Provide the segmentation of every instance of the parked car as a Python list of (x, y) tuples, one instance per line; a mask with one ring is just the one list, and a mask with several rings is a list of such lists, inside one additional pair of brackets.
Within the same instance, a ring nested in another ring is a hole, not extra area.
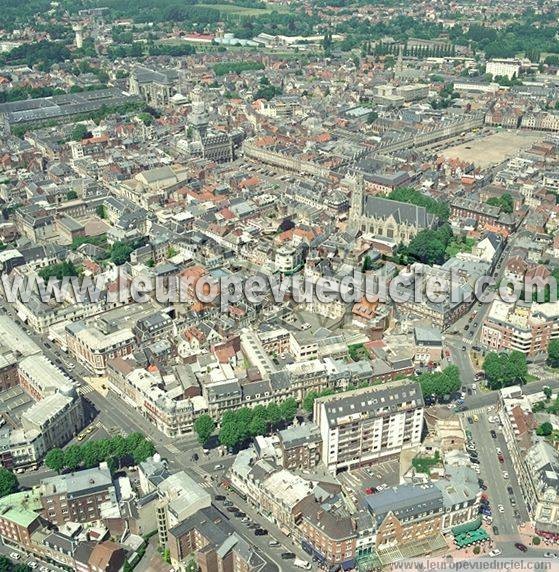
[(499, 534), (499, 530), (497, 526), (495, 525), (493, 525), (492, 530), (493, 530), (493, 534), (496, 536), (500, 535)]
[(218, 501), (225, 501), (226, 497), (223, 495), (219, 495), (219, 494), (215, 496), (215, 499)]
[(268, 544), (269, 544), (269, 546), (275, 547), (279, 546), (280, 543), (276, 540), (270, 540)]
[(255, 528), (254, 534), (257, 536), (263, 536), (268, 534), (268, 533), (267, 529), (257, 528), (256, 530)]
[(502, 505), (498, 505), (498, 511), (501, 513), (505, 512), (504, 511), (504, 506)]
[(294, 553), (290, 552), (285, 552), (281, 554), (281, 558), (285, 560), (295, 559), (296, 557), (296, 555)]
[(502, 552), (500, 549), (496, 548), (492, 550), (488, 553), (489, 558), (490, 557), (495, 557), (501, 554)]
[(497, 437), (496, 431), (492, 429), (491, 428), (490, 433), (491, 437), (494, 439), (498, 438)]
[(509, 477), (509, 475), (507, 471), (503, 471), (503, 478), (508, 479)]
[(513, 545), (517, 548), (517, 549), (523, 552), (525, 552), (528, 550), (527, 546), (521, 543), (518, 542)]
[(510, 485), (509, 487), (508, 485), (507, 490), (509, 494), (509, 495), (513, 495), (514, 493), (513, 489)]

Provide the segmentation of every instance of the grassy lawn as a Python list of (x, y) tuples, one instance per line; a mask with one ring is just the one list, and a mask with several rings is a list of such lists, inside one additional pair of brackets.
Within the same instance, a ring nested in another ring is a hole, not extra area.
[(422, 473), (429, 474), (432, 467), (436, 466), (440, 461), (440, 456), (437, 451), (433, 457), (417, 457), (412, 460), (412, 465), (417, 472)]
[(533, 381), (537, 381), (539, 378), (538, 376), (530, 374), (527, 374), (525, 378), (525, 382), (528, 383)]

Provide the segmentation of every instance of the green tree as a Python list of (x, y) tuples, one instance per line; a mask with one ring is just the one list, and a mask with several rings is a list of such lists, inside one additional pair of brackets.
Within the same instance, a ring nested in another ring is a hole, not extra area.
[(549, 342), (548, 349), (548, 354), (547, 361), (548, 365), (554, 368), (559, 367), (559, 339), (554, 339)]
[(74, 200), (78, 198), (78, 195), (76, 191), (72, 190), (66, 193), (66, 200), (71, 201), (69, 200)]
[(96, 207), (96, 213), (98, 217), (102, 219), (106, 219), (107, 217), (106, 210), (105, 206), (101, 204)]
[(546, 405), (544, 401), (539, 401), (535, 403), (534, 403), (532, 407), (532, 410), (534, 413), (539, 412), (545, 411), (546, 407)]
[(428, 264), (441, 264), (445, 261), (447, 244), (441, 240), (437, 231), (429, 229), (425, 229), (417, 234), (403, 251), (418, 261)]
[(548, 386), (546, 386), (543, 388), (543, 392), (545, 396), (547, 401), (548, 401), (551, 399), (552, 395), (552, 388)]
[(19, 486), (18, 481), (14, 473), (9, 470), (4, 468), (0, 468), (0, 497), (3, 497), (13, 493), (17, 492)]
[(526, 358), (524, 354), (518, 351), (514, 351), (509, 353), (503, 352), (498, 353), (494, 352), (489, 352), (486, 356), (483, 365), (483, 369), (485, 373), (488, 387), (491, 389), (498, 389), (519, 383), (524, 383), (527, 375), (527, 367)]
[(249, 431), (250, 435), (254, 437), (257, 436), (266, 434), (267, 430), (267, 425), (266, 421), (263, 417), (255, 416), (251, 421), (249, 427)]
[(283, 420), (288, 421), (292, 421), (296, 414), (298, 409), (298, 406), (296, 400), (292, 398), (288, 398), (280, 404), (280, 409)]
[(499, 197), (492, 197), (487, 200), (486, 204), (499, 207), (502, 211), (509, 214), (513, 212), (514, 206), (514, 202), (512, 197), (509, 193), (505, 193)]
[(48, 266), (39, 270), (38, 274), (43, 280), (48, 281), (49, 278), (54, 277), (60, 280), (61, 279), (66, 276), (79, 276), (79, 271), (71, 261), (65, 261), (61, 263)]
[(81, 123), (77, 123), (73, 128), (70, 136), (71, 140), (76, 141), (80, 141), (84, 139), (89, 135), (89, 131), (85, 125)]
[(134, 464), (137, 465), (140, 463), (145, 461), (156, 453), (155, 445), (150, 441), (145, 439), (135, 447), (132, 452), (132, 456)]
[(111, 251), (110, 258), (113, 263), (118, 266), (122, 265), (129, 261), (133, 248), (130, 244), (123, 242), (115, 242), (112, 247)]
[(64, 459), (65, 455), (63, 450), (58, 448), (50, 450), (45, 457), (44, 461), (46, 466), (51, 469), (59, 473), (61, 472), (64, 467)]
[(279, 406), (274, 403), (270, 403), (266, 409), (266, 418), (268, 422), (273, 427), (277, 426), (280, 422), (282, 418), (282, 414)]
[(242, 435), (239, 427), (236, 422), (230, 422), (226, 424), (222, 424), (219, 434), (219, 443), (229, 448), (233, 448), (242, 441)]
[(310, 391), (304, 397), (302, 405), (303, 409), (309, 413), (313, 413), (314, 402), (318, 396), (319, 395), (317, 391)]
[(81, 452), (82, 456), (83, 464), (85, 468), (92, 468), (97, 466), (101, 460), (98, 447), (96, 441), (90, 441), (81, 446)]
[(81, 464), (83, 460), (82, 451), (80, 445), (70, 445), (64, 452), (64, 466), (71, 470), (77, 469)]
[(553, 427), (551, 423), (547, 422), (544, 422), (536, 428), (536, 434), (539, 436), (547, 436), (551, 435), (553, 431)]
[(153, 116), (149, 113), (145, 112), (141, 112), (143, 113), (138, 114), (138, 118), (147, 126), (151, 125), (153, 122)]
[(418, 206), (423, 206), (429, 212), (437, 216), (442, 222), (447, 221), (450, 215), (450, 209), (447, 203), (436, 200), (423, 194), (419, 191), (411, 187), (399, 187), (389, 193), (388, 198), (392, 200), (414, 204)]
[(449, 365), (442, 372), (426, 373), (419, 376), (418, 381), (424, 395), (434, 395), (442, 397), (442, 396), (450, 394), (458, 390), (461, 386), (461, 382), (458, 367), (454, 365)]
[(215, 424), (213, 420), (210, 416), (205, 414), (197, 418), (194, 424), (194, 429), (198, 436), (198, 439), (201, 445), (204, 445), (208, 440), (214, 431), (215, 429)]

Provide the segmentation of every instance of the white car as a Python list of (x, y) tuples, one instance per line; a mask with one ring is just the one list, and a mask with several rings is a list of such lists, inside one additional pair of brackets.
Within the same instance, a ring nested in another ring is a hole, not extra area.
[(497, 456), (498, 455), (502, 454), (502, 450), (498, 447), (496, 449)]
[(29, 562), (28, 561), (27, 566), (32, 569), (38, 568), (36, 567), (38, 566), (37, 562), (33, 561)]
[(503, 473), (503, 477), (504, 479), (508, 479), (509, 477), (509, 476), (508, 472), (504, 471)]
[(498, 510), (501, 514), (502, 513), (504, 512), (504, 509), (503, 505), (498, 505)]
[(496, 548), (492, 550), (488, 553), (489, 558), (490, 557), (495, 557), (501, 554), (502, 552), (500, 549)]
[(545, 552), (544, 555), (544, 557), (549, 558), (557, 558), (557, 554), (550, 552)]
[(22, 557), (21, 556), (19, 553), (13, 552), (11, 553), (10, 554), (10, 558), (13, 560), (18, 560)]

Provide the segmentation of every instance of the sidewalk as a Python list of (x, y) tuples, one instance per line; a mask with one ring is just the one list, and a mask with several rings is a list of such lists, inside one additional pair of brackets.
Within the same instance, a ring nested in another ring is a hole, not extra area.
[(559, 542), (550, 540), (540, 537), (540, 544), (536, 545), (533, 544), (533, 539), (536, 535), (534, 525), (533, 523), (525, 523), (519, 527), (519, 533), (521, 537), (521, 542), (533, 549), (536, 550), (540, 549), (544, 550), (557, 549), (559, 546)]

